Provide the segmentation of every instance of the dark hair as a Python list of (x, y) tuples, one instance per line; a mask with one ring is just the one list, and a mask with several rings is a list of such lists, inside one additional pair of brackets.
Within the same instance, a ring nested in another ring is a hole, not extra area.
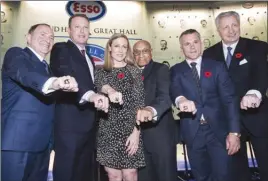
[(182, 36), (195, 33), (198, 35), (199, 39), (201, 39), (200, 33), (196, 30), (194, 29), (189, 29), (185, 31), (181, 33), (181, 34), (179, 38), (180, 42), (182, 37)]
[(170, 63), (167, 61), (163, 61), (162, 64), (168, 64), (170, 67)]
[(89, 21), (87, 16), (84, 14), (76, 14), (72, 16), (71, 16), (68, 21), (68, 25), (70, 29), (73, 18), (78, 17), (84, 18), (88, 21)]
[(29, 31), (28, 29), (28, 34), (32, 34), (38, 26), (46, 26), (50, 27), (51, 26), (45, 23), (38, 23), (40, 24), (36, 24), (30, 27)]

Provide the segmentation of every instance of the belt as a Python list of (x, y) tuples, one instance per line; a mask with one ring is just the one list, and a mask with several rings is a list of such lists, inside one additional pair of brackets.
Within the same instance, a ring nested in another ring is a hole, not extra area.
[(202, 125), (209, 123), (205, 120), (201, 119), (200, 122), (201, 126)]

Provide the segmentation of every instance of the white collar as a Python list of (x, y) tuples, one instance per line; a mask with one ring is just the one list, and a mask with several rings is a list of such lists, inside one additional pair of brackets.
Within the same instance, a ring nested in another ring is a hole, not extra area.
[(80, 51), (83, 50), (85, 50), (85, 46), (84, 48), (81, 48), (78, 44), (74, 43), (74, 41), (70, 38), (69, 40), (75, 44)]
[(44, 60), (44, 57), (43, 57), (37, 53), (34, 49), (28, 46), (26, 47), (29, 48), (37, 57), (41, 62)]
[(238, 39), (238, 41), (230, 45), (227, 45), (222, 41), (223, 48), (226, 49), (228, 48), (226, 47), (231, 47), (233, 51), (234, 50), (235, 50), (236, 47), (239, 41)]
[(191, 67), (190, 63), (194, 62), (197, 63), (198, 66), (201, 66), (202, 58), (201, 56), (199, 57), (195, 60), (192, 60), (186, 59), (187, 64)]

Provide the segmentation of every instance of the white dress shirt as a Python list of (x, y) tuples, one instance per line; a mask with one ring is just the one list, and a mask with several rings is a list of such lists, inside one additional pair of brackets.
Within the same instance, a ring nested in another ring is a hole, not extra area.
[[(92, 63), (90, 59), (86, 53), (85, 53), (85, 54), (86, 59), (90, 72), (91, 77), (94, 84), (94, 68)], [(93, 90), (90, 90), (88, 91), (84, 94), (79, 102), (81, 104), (87, 102), (89, 102), (89, 97), (95, 93)], [(87, 52), (86, 51), (85, 47), (83, 48), (76, 44), (70, 39), (69, 40), (71, 41), (76, 45), (80, 52), (82, 51), (80, 50), (85, 50), (85, 52)]]
[[(227, 56), (228, 52), (227, 47), (231, 47), (232, 48), (231, 53), (231, 55), (233, 55), (236, 47), (239, 41), (236, 42), (231, 45), (226, 45), (222, 40), (223, 50), (225, 61), (226, 61)], [(253, 90), (249, 90), (246, 94), (246, 95), (251, 94), (255, 94), (261, 101), (262, 97), (261, 93), (257, 90), (251, 89)]]
[[(45, 94), (48, 94), (55, 91), (56, 90), (50, 89), (49, 88), (53, 82), (53, 81), (57, 79), (56, 77), (52, 77), (48, 79), (44, 84), (42, 88), (42, 92)], [(36, 52), (35, 50), (28, 46), (27, 48), (29, 48), (37, 57), (40, 61), (42, 63), (43, 63), (44, 57), (43, 57)]]

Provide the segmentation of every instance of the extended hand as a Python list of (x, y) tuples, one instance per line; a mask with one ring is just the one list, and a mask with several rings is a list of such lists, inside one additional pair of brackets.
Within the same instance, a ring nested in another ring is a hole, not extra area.
[(194, 115), (197, 111), (197, 110), (194, 102), (189, 100), (184, 97), (181, 97), (178, 101), (177, 105), (181, 112), (192, 112)]
[(226, 139), (226, 148), (228, 151), (228, 155), (232, 155), (236, 153), (240, 148), (240, 138), (237, 136), (230, 134), (229, 134)]
[(78, 90), (78, 84), (74, 78), (70, 76), (62, 76), (64, 77), (59, 77), (55, 79), (52, 83), (52, 89), (56, 90), (60, 90), (68, 92), (77, 92)]
[(148, 107), (144, 107), (146, 108), (140, 109), (139, 110), (138, 109), (136, 118), (137, 124), (140, 124), (140, 122), (145, 122), (152, 121), (153, 117), (153, 113), (154, 114), (152, 109)]
[(121, 92), (118, 92), (114, 90), (113, 90), (109, 92), (108, 91), (108, 96), (111, 102), (115, 103), (119, 103), (121, 106), (123, 103), (123, 98), (121, 97), (123, 97)]
[(261, 100), (254, 94), (247, 94), (249, 95), (245, 95), (242, 99), (240, 103), (241, 110), (242, 109), (247, 110), (249, 108), (258, 108), (260, 106)]
[(94, 104), (95, 108), (99, 109), (107, 113), (108, 112), (109, 104), (108, 98), (102, 95), (95, 93), (89, 97), (89, 102), (95, 103)]

